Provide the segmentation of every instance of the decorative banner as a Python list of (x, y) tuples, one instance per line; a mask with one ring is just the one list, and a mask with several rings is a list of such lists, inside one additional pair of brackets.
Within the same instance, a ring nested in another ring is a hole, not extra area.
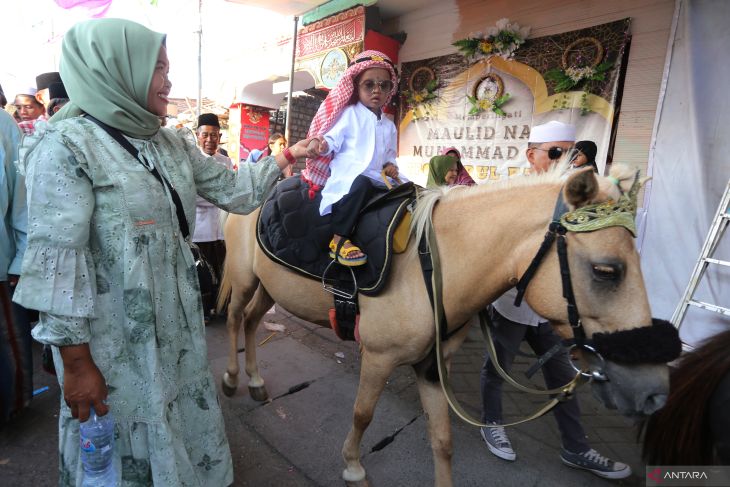
[(329, 89), (333, 88), (348, 66), (349, 60), (363, 50), (363, 42), (365, 38), (365, 10), (363, 6), (358, 6), (306, 26), (299, 31), (297, 43), (296, 70), (309, 72), (315, 81), (315, 87)]
[(473, 63), (461, 54), (457, 54), (403, 63), (400, 90), (402, 94), (399, 124), (399, 166), (404, 173), (419, 184), (425, 184), (429, 159), (449, 147), (455, 147), (462, 153), (462, 162), (478, 184), (530, 171), (525, 153), (531, 127), (554, 119), (577, 126), (578, 140), (593, 140), (598, 146), (597, 162), (600, 172), (604, 169), (609, 152), (620, 78), (625, 66), (623, 61), (629, 39), (630, 18), (589, 28), (541, 38), (529, 39), (512, 53), (513, 58), (508, 60), (496, 55), (482, 58)]
[[(238, 159), (231, 157), (234, 163), (238, 160), (245, 160), (253, 149), (263, 150), (268, 143), (270, 120), (269, 122), (270, 113), (268, 109), (251, 105), (239, 104), (237, 110), (231, 110), (229, 117), (229, 140), (239, 140), (240, 143), (237, 155)], [(234, 115), (240, 121), (240, 125), (231, 122)], [(240, 133), (231, 133), (232, 130), (236, 130)]]

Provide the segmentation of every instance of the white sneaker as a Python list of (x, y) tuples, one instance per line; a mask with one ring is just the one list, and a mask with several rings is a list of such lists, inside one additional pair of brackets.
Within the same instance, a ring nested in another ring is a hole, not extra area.
[(498, 426), (494, 427), (480, 427), (481, 435), (485, 442), (491, 453), (500, 458), (509, 461), (515, 461), (516, 455), (512, 448), (510, 441), (505, 431), (504, 427)]
[(593, 449), (587, 451), (579, 454), (563, 449), (560, 456), (563, 463), (573, 468), (583, 469), (591, 472), (600, 477), (610, 479), (623, 479), (633, 474), (630, 466), (620, 462), (615, 462), (608, 458), (603, 456)]

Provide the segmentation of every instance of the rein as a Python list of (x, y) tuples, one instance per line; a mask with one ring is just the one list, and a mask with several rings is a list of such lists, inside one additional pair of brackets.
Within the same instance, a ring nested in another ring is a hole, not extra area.
[[(461, 419), (475, 426), (488, 427), (510, 426), (532, 420), (546, 413), (559, 402), (567, 399), (577, 385), (591, 380), (608, 381), (605, 371), (606, 363), (604, 356), (613, 361), (628, 363), (665, 363), (677, 358), (681, 350), (681, 344), (676, 328), (666, 321), (653, 319), (652, 325), (609, 333), (593, 333), (592, 340), (588, 340), (580, 317), (573, 290), (567, 252), (566, 232), (590, 232), (604, 228), (617, 226), (624, 227), (635, 237), (636, 196), (641, 186), (637, 170), (631, 189), (625, 193), (619, 186), (621, 194), (618, 200), (588, 205), (569, 212), (561, 190), (547, 233), (535, 256), (516, 286), (518, 293), (514, 305), (520, 306), (528, 285), (554, 241), (558, 255), (563, 295), (567, 303), (568, 320), (573, 332), (573, 338), (562, 342), (572, 350), (581, 349), (584, 360), (590, 364), (587, 371), (579, 369), (573, 361), (568, 361), (578, 374), (564, 387), (550, 390), (534, 389), (523, 386), (509, 376), (499, 364), (494, 343), (489, 330), (489, 317), (485, 310), (479, 313), (482, 332), (487, 343), (487, 349), (497, 371), (504, 380), (520, 390), (535, 394), (559, 394), (546, 405), (527, 419), (503, 425), (488, 425), (471, 418), (459, 404), (448, 381), (448, 373), (442, 349), (442, 341), (449, 336), (443, 305), (441, 265), (431, 213), (428, 217), (426, 229), (419, 245), (419, 256), (434, 314), (436, 337), (435, 349), (440, 383), (450, 406)], [(461, 329), (462, 325), (450, 334)]]
[[(568, 399), (585, 374), (580, 372), (567, 384), (562, 387), (548, 390), (531, 388), (524, 386), (512, 378), (499, 364), (488, 324), (489, 318), (485, 309), (479, 313), (481, 329), (487, 343), (487, 349), (498, 373), (509, 383), (519, 390), (533, 394), (548, 395), (556, 395), (543, 406), (527, 418), (511, 423), (495, 425), (484, 423), (474, 418), (464, 410), (455, 395), (448, 379), (448, 373), (442, 349), (443, 341), (462, 328), (465, 324), (460, 325), (457, 329), (447, 334), (447, 326), (443, 304), (443, 284), (441, 271), (440, 256), (431, 216), (429, 216), (427, 231), (423, 236), (419, 245), (419, 255), (422, 264), (430, 264), (430, 283), (424, 268), (424, 273), (434, 313), (436, 337), (435, 344), (439, 380), (449, 405), (456, 415), (466, 422), (475, 426), (488, 428), (517, 425), (539, 418), (551, 410), (559, 403)], [(426, 254), (430, 259), (424, 257)]]

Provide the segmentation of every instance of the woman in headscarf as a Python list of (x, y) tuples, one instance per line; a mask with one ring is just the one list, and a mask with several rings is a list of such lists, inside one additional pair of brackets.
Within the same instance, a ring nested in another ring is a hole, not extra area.
[(471, 186), (477, 184), (470, 175), (464, 166), (461, 161), (461, 155), (459, 151), (454, 147), (447, 147), (440, 153), (443, 155), (452, 156), (456, 158), (457, 162), (457, 173), (455, 182), (452, 184)]
[(598, 173), (598, 169), (595, 160), (597, 153), (597, 145), (592, 141), (586, 140), (576, 142), (575, 147), (576, 153), (571, 163), (571, 166), (576, 169), (580, 168), (581, 169), (588, 166), (592, 167), (595, 173)]
[(115, 18), (78, 23), (64, 36), (60, 70), (70, 101), (48, 124), (40, 123), (34, 136), (25, 140), (21, 163), (27, 178), (29, 215), (28, 244), (15, 300), (28, 308), (40, 310), (40, 322), (33, 330), (34, 339), (53, 346), (55, 363), (64, 398), (59, 417), (60, 486), (80, 486), (83, 478), (79, 452), (79, 422), (87, 419), (91, 406), (101, 416), (110, 409), (116, 422), (114, 460), (123, 486), (229, 486), (233, 481), (232, 462), (214, 382), (208, 366), (201, 302), (195, 264), (186, 238), (194, 227), (196, 194), (235, 214), (252, 212), (285, 166), (306, 152), (307, 140), (291, 148), (289, 153), (262, 159), (257, 165), (242, 165), (238, 172), (228, 170), (198, 150), (193, 134), (160, 127), (160, 116), (165, 116), (170, 86), (164, 36), (135, 23)]
[(456, 158), (450, 155), (444, 155), (440, 156), (434, 156), (429, 162), (429, 169), (426, 187), (430, 189), (436, 188), (442, 186), (451, 186), (456, 184), (458, 172), (458, 162)]

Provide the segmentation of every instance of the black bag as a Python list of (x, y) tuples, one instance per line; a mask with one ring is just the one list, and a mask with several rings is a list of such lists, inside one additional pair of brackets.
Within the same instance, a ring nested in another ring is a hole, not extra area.
[(175, 206), (179, 227), (183, 237), (188, 243), (194, 258), (201, 289), (214, 289), (217, 284), (217, 279), (210, 264), (205, 260), (199, 248), (190, 239), (190, 233), (186, 218), (179, 195), (172, 185), (159, 173), (156, 167), (144, 163), (140, 158), (139, 152), (121, 133), (118, 129), (109, 126), (100, 121), (87, 113), (86, 118), (97, 124), (104, 130), (118, 143), (142, 164), (168, 191), (172, 199)]
[(194, 258), (201, 292), (201, 294), (215, 294), (218, 286), (218, 280), (213, 268), (210, 264), (204, 257), (199, 247), (194, 243), (190, 242), (190, 248)]
[(50, 345), (44, 344), (43, 346), (41, 358), (42, 369), (46, 372), (52, 375), (56, 375), (56, 371), (55, 366), (53, 359), (52, 350)]

